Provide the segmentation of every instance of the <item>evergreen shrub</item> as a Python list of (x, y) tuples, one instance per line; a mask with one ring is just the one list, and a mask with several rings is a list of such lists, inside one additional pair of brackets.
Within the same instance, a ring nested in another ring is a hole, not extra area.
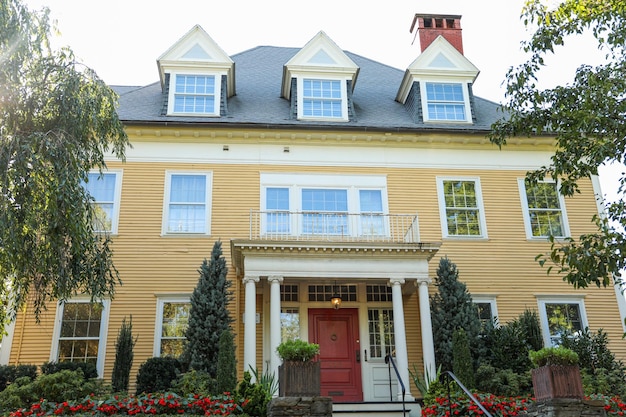
[(171, 389), (180, 372), (181, 367), (180, 363), (176, 358), (170, 357), (151, 357), (139, 367), (136, 382), (136, 394), (147, 393), (163, 392)]
[(216, 377), (218, 394), (225, 393), (230, 393), (234, 392), (237, 386), (237, 374), (235, 352), (235, 347), (232, 332), (228, 329), (222, 332), (219, 343), (219, 347), (217, 369)]
[(48, 375), (60, 372), (64, 370), (74, 371), (81, 370), (84, 376), (84, 379), (89, 379), (98, 378), (98, 372), (95, 364), (91, 363), (83, 362), (78, 362), (63, 361), (59, 362), (48, 362), (44, 363), (41, 367), (41, 374)]
[(188, 396), (199, 395), (205, 397), (212, 396), (218, 392), (216, 387), (217, 383), (206, 371), (189, 370), (185, 373), (180, 375), (172, 384), (172, 390), (179, 395), (184, 397)]
[(243, 407), (243, 412), (252, 417), (265, 417), (267, 414), (267, 405), (272, 398), (272, 394), (269, 391), (266, 386), (256, 383), (251, 382), (251, 373), (245, 370), (243, 380), (240, 382), (236, 392), (236, 398), (242, 400), (247, 399), (248, 401)]
[(472, 357), (470, 352), (469, 341), (467, 337), (467, 333), (462, 329), (459, 329), (453, 333), (453, 372), (462, 383), (469, 389), (475, 388), (475, 381)]
[(48, 374), (43, 374), (39, 376), (34, 380), (28, 377), (21, 377), (17, 379), (4, 390), (0, 394), (0, 412), (4, 412), (21, 408), (29, 407), (33, 403), (37, 402), (41, 399), (54, 402), (75, 401), (83, 398), (91, 394), (99, 394), (103, 391), (101, 381), (94, 379), (85, 379), (82, 370), (78, 369), (74, 371), (64, 370)]
[(37, 376), (37, 365), (19, 364), (21, 365), (0, 365), (0, 392), (4, 390), (7, 386), (18, 378), (23, 377), (28, 377), (33, 381)]
[(112, 375), (112, 390), (115, 392), (122, 392), (128, 390), (130, 373), (134, 357), (134, 353), (133, 351), (136, 341), (133, 337), (132, 332), (132, 315), (127, 323), (125, 317), (123, 320), (118, 335), (116, 343), (116, 355)]

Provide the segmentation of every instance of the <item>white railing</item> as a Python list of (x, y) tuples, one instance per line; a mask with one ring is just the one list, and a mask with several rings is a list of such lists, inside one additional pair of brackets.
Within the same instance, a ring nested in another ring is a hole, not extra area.
[(250, 210), (250, 239), (275, 240), (315, 240), (369, 242), (419, 243), (419, 227), (417, 214), (348, 213), (344, 212), (308, 212), (266, 211)]

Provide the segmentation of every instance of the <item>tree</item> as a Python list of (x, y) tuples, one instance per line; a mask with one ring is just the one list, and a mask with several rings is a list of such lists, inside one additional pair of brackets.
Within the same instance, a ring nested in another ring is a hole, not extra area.
[(116, 343), (116, 355), (112, 375), (112, 388), (114, 392), (128, 391), (129, 379), (130, 373), (134, 357), (134, 348), (137, 338), (133, 339), (132, 330), (132, 315), (127, 323), (125, 317), (123, 320), (118, 335)]
[(128, 140), (116, 111), (116, 94), (90, 69), (78, 63), (68, 47), (54, 52), (49, 45), (50, 24), (48, 10), (31, 11), (18, 0), (0, 1), (0, 278), (0, 324), (15, 316), (16, 312), (28, 301), (33, 303), (36, 319), (50, 300), (64, 300), (78, 293), (90, 294), (93, 299), (112, 295), (120, 277), (112, 262), (111, 242), (108, 234), (94, 233), (92, 200), (83, 186), (91, 169), (103, 170), (106, 166), (104, 156), (109, 152), (123, 161)]
[(431, 297), (431, 310), (436, 363), (440, 365), (443, 371), (453, 370), (453, 335), (456, 330), (464, 329), (471, 348), (476, 353), (479, 333), (481, 327), (477, 309), (473, 303), (472, 298), (466, 287), (466, 285), (458, 280), (458, 273), (456, 265), (447, 258), (441, 258), (435, 280), (438, 292)]
[(217, 393), (220, 394), (226, 392), (234, 393), (237, 386), (237, 374), (235, 352), (235, 348), (232, 331), (229, 329), (223, 331), (220, 337), (216, 376), (217, 384)]
[[(565, 0), (550, 10), (543, 0), (528, 0), (522, 12), (525, 26), (535, 28), (530, 39), (522, 43), (523, 50), (530, 54), (526, 62), (509, 70), (506, 80), (506, 117), (492, 125), (491, 141), (501, 146), (506, 144), (507, 138), (521, 136), (552, 135), (555, 139), (555, 151), (550, 164), (528, 174), (527, 179), (532, 183), (549, 176), (560, 181), (560, 192), (567, 197), (579, 192), (578, 181), (597, 174), (599, 165), (615, 162), (624, 163), (626, 156), (626, 58), (626, 3), (620, 0)], [(620, 271), (626, 267), (626, 173), (621, 173), (619, 193), (622, 197), (619, 201), (605, 203), (607, 215), (592, 217), (598, 230), (581, 236), (558, 241), (551, 239), (552, 247), (547, 256), (538, 256), (540, 264), (551, 263), (548, 273), (555, 267), (565, 280), (578, 289), (593, 284), (599, 287), (621, 282)], [(598, 66), (580, 65), (570, 83), (545, 90), (539, 87), (540, 70), (545, 66), (544, 58), (566, 42), (567, 38), (584, 33), (593, 36), (599, 48), (605, 52), (606, 61)]]
[(200, 277), (191, 297), (191, 305), (186, 336), (186, 343), (183, 355), (183, 361), (189, 364), (190, 369), (208, 372), (211, 377), (215, 378), (216, 376), (220, 337), (223, 331), (230, 330), (231, 319), (227, 306), (233, 295), (229, 290), (231, 283), (227, 278), (227, 269), (225, 260), (222, 254), (221, 241), (217, 240), (213, 247), (210, 261), (204, 260), (199, 270)]
[(473, 363), (469, 343), (466, 332), (462, 329), (458, 329), (453, 334), (452, 346), (453, 348), (453, 372), (466, 387), (470, 389), (475, 388), (475, 384)]

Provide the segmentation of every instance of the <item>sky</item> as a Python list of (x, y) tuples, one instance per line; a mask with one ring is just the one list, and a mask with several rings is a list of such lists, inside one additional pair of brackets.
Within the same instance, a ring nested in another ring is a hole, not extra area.
[[(461, 15), (464, 55), (481, 71), (472, 89), (476, 95), (497, 102), (505, 100), (503, 83), (508, 69), (523, 62), (524, 57), (519, 42), (530, 37), (519, 17), (525, 0), (389, 0), (382, 2), (355, 0), (319, 0), (306, 2), (299, 0), (167, 0), (23, 0), (32, 10), (48, 7), (60, 33), (53, 41), (53, 47), (69, 46), (81, 62), (93, 69), (109, 85), (144, 85), (159, 81), (156, 59), (198, 23), (228, 55), (232, 55), (262, 45), (302, 47), (321, 29), (343, 49), (403, 70), (420, 54), (419, 39), (409, 29), (416, 13)], [(539, 74), (544, 87), (563, 84), (572, 79), (575, 69), (582, 64), (601, 63), (602, 57), (589, 38), (580, 37), (572, 40), (546, 60), (546, 69)], [(610, 199), (614, 199), (618, 176), (624, 167), (601, 170), (602, 189)]]

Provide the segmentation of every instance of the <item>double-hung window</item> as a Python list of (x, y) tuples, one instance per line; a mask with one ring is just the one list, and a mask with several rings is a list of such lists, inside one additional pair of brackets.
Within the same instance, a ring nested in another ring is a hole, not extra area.
[(175, 297), (171, 298), (162, 298), (158, 299), (157, 308), (157, 320), (155, 333), (154, 356), (166, 356), (179, 357), (182, 353), (186, 339), (185, 335), (187, 330), (191, 305), (188, 297)]
[(92, 303), (87, 299), (78, 299), (59, 303), (57, 310), (54, 333), (54, 337), (50, 360), (57, 361), (81, 362), (94, 363), (101, 377), (103, 372), (109, 304), (108, 300)]
[(303, 79), (303, 116), (308, 117), (335, 118), (339, 118), (343, 117), (342, 104), (342, 81), (336, 80)]
[(473, 297), (473, 302), (477, 309), (480, 322), (485, 326), (490, 323), (497, 326), (497, 307), (495, 298), (491, 297)]
[(524, 211), (524, 217), (527, 236), (530, 238), (545, 238), (550, 236), (559, 237), (564, 237), (569, 235), (563, 198), (558, 191), (558, 183), (551, 181), (541, 181), (533, 185), (529, 183), (524, 179), (519, 179), (518, 183), (520, 191), (522, 204)]
[(211, 173), (166, 173), (166, 185), (164, 227), (164, 234), (209, 234), (211, 190)]
[(586, 319), (584, 304), (581, 299), (564, 299), (557, 298), (553, 299), (539, 299), (540, 315), (544, 337), (544, 343), (548, 346), (557, 346), (564, 335), (576, 335), (588, 327)]
[(220, 77), (214, 74), (210, 75), (202, 74), (183, 74), (177, 73), (171, 75), (170, 82), (170, 99), (169, 104), (170, 114), (211, 115), (219, 115), (219, 83)]
[(440, 208), (440, 214), (442, 226), (443, 237), (463, 237), (474, 238), (486, 237), (486, 226), (480, 186), (480, 182), (478, 178), (437, 178)]
[(89, 173), (87, 182), (83, 184), (93, 199), (92, 205), (94, 209), (93, 229), (97, 232), (102, 232), (117, 233), (118, 226), (121, 186), (121, 172), (113, 172), (109, 171), (101, 174), (96, 172)]
[(302, 233), (307, 234), (340, 235), (344, 235), (348, 234), (348, 201), (347, 190), (343, 189), (312, 189), (306, 188), (301, 190), (301, 196), (303, 216), (302, 227)]
[(388, 227), (386, 216), (386, 182), (384, 177), (362, 176), (336, 176), (262, 174), (261, 200), (263, 215), (262, 233), (266, 235), (333, 236), (362, 236), (379, 237), (386, 236)]
[(347, 92), (346, 81), (343, 79), (327, 79), (299, 78), (298, 115), (299, 118), (313, 119), (328, 119), (347, 120)]
[(450, 82), (425, 82), (426, 98), (426, 106), (425, 112), (426, 120), (433, 121), (468, 121), (467, 114), (465, 93), (463, 84)]

